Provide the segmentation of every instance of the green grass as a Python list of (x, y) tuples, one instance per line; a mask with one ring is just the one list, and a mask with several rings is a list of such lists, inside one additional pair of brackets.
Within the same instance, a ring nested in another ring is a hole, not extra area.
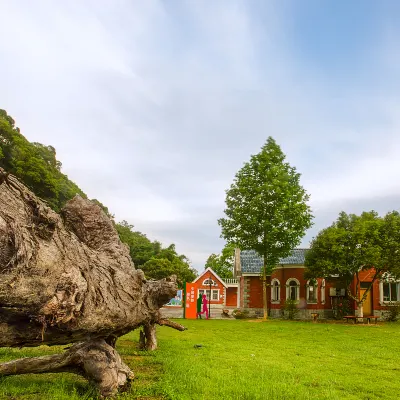
[[(399, 372), (400, 324), (385, 324), (374, 326), (281, 321), (211, 320), (189, 320), (183, 322), (190, 330), (181, 333), (166, 327), (158, 328), (159, 350), (151, 353), (137, 351), (138, 332), (133, 332), (123, 337), (117, 343), (120, 354), (136, 375), (136, 379), (130, 391), (117, 397), (121, 399), (244, 399), (286, 399), (398, 399), (400, 391)], [(72, 374), (45, 374), (0, 378), (0, 399), (72, 399), (91, 399), (96, 396), (86, 381)], [(20, 350), (0, 349), (0, 361), (29, 356), (56, 353), (60, 348), (40, 347), (42, 348)], [(202, 348), (195, 348), (194, 344), (202, 344)]]

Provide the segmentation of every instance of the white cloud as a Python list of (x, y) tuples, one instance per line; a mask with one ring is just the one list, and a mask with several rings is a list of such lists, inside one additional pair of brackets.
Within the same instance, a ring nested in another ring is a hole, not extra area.
[[(193, 1), (165, 2), (153, 0), (68, 2), (3, 0), (0, 36), (6, 39), (0, 42), (0, 64), (1, 104), (15, 119), (29, 140), (54, 145), (66, 173), (91, 197), (100, 199), (120, 219), (127, 219), (153, 239), (177, 243), (177, 249), (191, 258), (197, 268), (201, 268), (209, 253), (219, 251), (222, 246), (216, 221), (224, 210), (224, 190), (228, 188), (236, 172), (249, 157), (258, 151), (269, 135), (275, 137), (287, 154), (289, 162), (297, 166), (310, 193), (317, 220), (313, 233), (337, 216), (332, 213), (359, 199), (380, 199), (387, 194), (393, 201), (400, 194), (396, 182), (400, 147), (398, 107), (399, 101), (391, 50), (399, 37), (395, 30), (385, 31), (382, 37), (382, 51), (370, 50), (375, 62), (363, 86), (333, 80), (311, 60), (299, 58), (290, 37), (291, 23), (281, 2), (260, 2), (252, 9), (247, 1)], [(383, 84), (383, 76), (394, 85)]]

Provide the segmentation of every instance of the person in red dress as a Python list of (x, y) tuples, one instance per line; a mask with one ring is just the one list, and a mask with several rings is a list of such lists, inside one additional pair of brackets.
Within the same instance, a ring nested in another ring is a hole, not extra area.
[(201, 314), (206, 314), (206, 319), (209, 319), (208, 308), (208, 301), (205, 294), (203, 294), (203, 298), (202, 302), (203, 310)]

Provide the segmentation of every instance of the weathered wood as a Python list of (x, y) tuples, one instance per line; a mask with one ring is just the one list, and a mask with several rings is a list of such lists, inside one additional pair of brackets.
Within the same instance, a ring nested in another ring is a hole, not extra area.
[(31, 358), (26, 358), (8, 362), (0, 365), (0, 375), (4, 376), (25, 374), (32, 373), (38, 374), (52, 372), (71, 372), (85, 376), (90, 382), (96, 386), (102, 397), (107, 397), (116, 394), (119, 390), (123, 391), (129, 387), (130, 383), (134, 378), (133, 373), (127, 365), (123, 363), (119, 355), (114, 348), (109, 345), (102, 339), (97, 339), (83, 343), (79, 343), (74, 345), (63, 354)]
[[(158, 281), (146, 280), (142, 271), (135, 269), (130, 257), (128, 247), (121, 242), (112, 222), (97, 204), (77, 196), (68, 202), (59, 215), (52, 210), (14, 177), (0, 169), (0, 347), (14, 347), (46, 345), (62, 345), (76, 342), (93, 343), (98, 340), (103, 341), (112, 348), (118, 337), (141, 326), (147, 329), (146, 347), (156, 349), (157, 341), (151, 327), (158, 324), (177, 327), (161, 318), (159, 308), (176, 294), (177, 288), (175, 276)], [(54, 357), (32, 363), (37, 366), (49, 361), (49, 369), (67, 359)], [(121, 386), (115, 377), (113, 385), (117, 387)], [(0, 375), (6, 370), (3, 364), (0, 368)], [(26, 361), (15, 365), (31, 365)], [(104, 391), (99, 383), (100, 392)]]

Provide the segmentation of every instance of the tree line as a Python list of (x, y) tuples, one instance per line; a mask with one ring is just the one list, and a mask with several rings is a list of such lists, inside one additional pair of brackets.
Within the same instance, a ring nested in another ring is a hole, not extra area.
[[(57, 160), (55, 147), (35, 142), (30, 142), (23, 136), (12, 117), (4, 110), (0, 109), (0, 165), (5, 171), (14, 175), (50, 206), (54, 211), (59, 212), (67, 201), (71, 199), (77, 194), (84, 198), (88, 198), (85, 193), (61, 171), (62, 163)], [(160, 279), (175, 274), (181, 284), (185, 281), (193, 281), (197, 274), (191, 266), (189, 259), (184, 255), (177, 253), (174, 243), (165, 248), (159, 241), (151, 242), (144, 233), (134, 230), (134, 226), (125, 221), (118, 223), (113, 221), (122, 241), (129, 246), (130, 254), (136, 268), (142, 268), (147, 278)], [(109, 217), (113, 220), (113, 216), (106, 206), (96, 199), (91, 199), (100, 206)]]
[[(255, 250), (264, 261), (261, 277), (263, 282), (264, 319), (267, 315), (266, 276), (270, 275), (279, 262), (280, 258), (287, 257), (300, 242), (307, 229), (312, 226), (313, 215), (308, 204), (309, 196), (300, 183), (300, 175), (297, 170), (286, 162), (284, 153), (273, 138), (269, 137), (259, 153), (252, 156), (237, 173), (231, 186), (226, 192), (226, 200), (225, 217), (218, 220), (222, 232), (221, 237), (226, 240), (227, 244), (220, 255), (212, 254), (207, 261), (208, 266), (214, 268), (223, 277), (230, 277), (234, 247), (236, 246), (244, 250)], [(324, 229), (312, 240), (305, 262), (307, 268), (305, 278), (339, 279), (346, 286), (348, 296), (358, 304), (359, 317), (363, 315), (363, 303), (374, 282), (378, 279), (394, 282), (400, 277), (400, 213), (394, 210), (381, 217), (374, 210), (359, 215), (340, 213), (339, 218), (331, 226)], [(368, 270), (372, 272), (367, 289), (361, 297), (361, 272)]]

